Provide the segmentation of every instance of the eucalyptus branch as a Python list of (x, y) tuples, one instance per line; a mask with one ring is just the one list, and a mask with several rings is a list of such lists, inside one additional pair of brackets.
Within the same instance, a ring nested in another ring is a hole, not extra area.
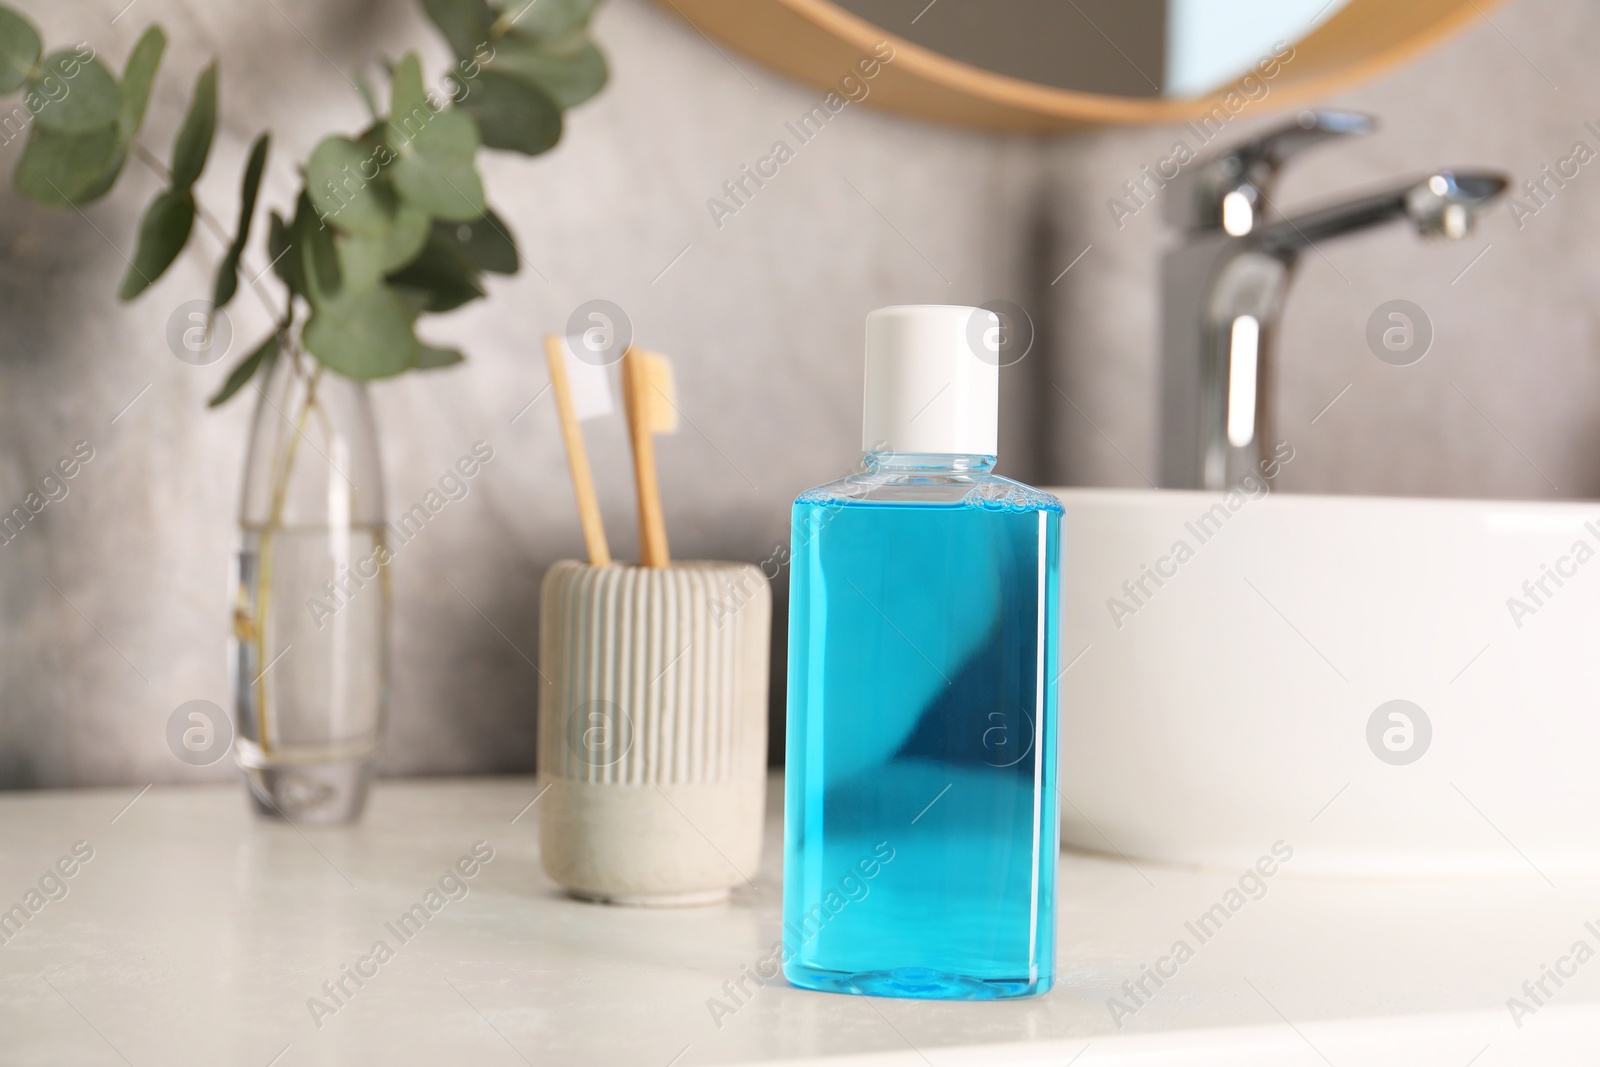
[[(172, 183), (172, 171), (140, 141), (136, 139), (130, 145), (133, 155), (137, 159), (164, 182)], [(223, 228), (220, 222), (206, 209), (201, 201), (196, 196), (196, 208), (198, 216), (208, 227), (226, 249), (232, 238)]]
[[(302, 351), (327, 370), (361, 380), (458, 363), (462, 353), (425, 342), (414, 331), (419, 318), (484, 297), (483, 273), (516, 273), (521, 261), (508, 227), (488, 206), (476, 164), (480, 147), (534, 156), (555, 147), (563, 131), (562, 112), (596, 95), (608, 79), (605, 59), (585, 33), (597, 0), (419, 0), (455, 55), (453, 67), (430, 89), (414, 51), (391, 66), (387, 117), (363, 78), (360, 82), (374, 122), (362, 132), (324, 137), (304, 165), (305, 181), (289, 218), (270, 211), (265, 246), (268, 266), (287, 290), (281, 309), (250, 281), (276, 327), (234, 367), (212, 404), (228, 399), (287, 348), (297, 359)], [(0, 97), (20, 90), (33, 120), (14, 180), (21, 193), (44, 204), (75, 207), (109, 193), (130, 156), (159, 176), (167, 187), (145, 210), (120, 298), (133, 300), (157, 281), (186, 249), (196, 220), (226, 248), (213, 288), (213, 316), (237, 295), (268, 149), (265, 134), (256, 140), (241, 178), (240, 223), (232, 235), (194, 192), (212, 147), (219, 107), (217, 64), (200, 73), (168, 165), (137, 139), (167, 40), (159, 25), (146, 28), (117, 77), (87, 45), (45, 54), (38, 32), (26, 18), (0, 3)], [(310, 312), (296, 333), (296, 297)]]
[[(140, 141), (136, 139), (130, 145), (132, 156), (163, 181), (170, 184), (172, 180), (172, 171)], [(195, 214), (222, 246), (225, 253), (234, 240), (196, 194), (195, 199)], [(275, 305), (253, 280), (250, 287), (270, 319), (281, 322), (289, 310)]]

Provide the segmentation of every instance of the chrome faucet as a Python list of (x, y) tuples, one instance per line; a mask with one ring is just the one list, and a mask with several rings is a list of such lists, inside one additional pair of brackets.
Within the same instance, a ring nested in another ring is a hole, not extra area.
[(1283, 217), (1269, 200), (1282, 166), (1299, 152), (1326, 141), (1373, 131), (1373, 119), (1353, 113), (1304, 111), (1294, 121), (1230, 151), (1199, 161), (1167, 185), (1166, 220), (1184, 230), (1184, 243), (1166, 255), (1163, 265), (1163, 365), (1161, 485), (1170, 488), (1226, 489), (1261, 471), (1273, 447), (1274, 342), (1285, 296), (1300, 253), (1319, 242), (1395, 220), (1408, 220), (1420, 235), (1459, 238), (1470, 232), (1477, 212), (1507, 188), (1507, 178), (1497, 173), (1437, 171), (1374, 193), (1293, 217)]

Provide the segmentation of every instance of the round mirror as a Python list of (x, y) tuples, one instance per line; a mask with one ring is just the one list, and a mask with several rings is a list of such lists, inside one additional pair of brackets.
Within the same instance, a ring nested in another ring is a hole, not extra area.
[(919, 117), (999, 129), (1053, 131), (1098, 124), (1184, 121), (1258, 105), (1264, 110), (1300, 105), (1399, 63), (1484, 14), (1493, 0), (657, 0), (707, 33), (766, 63), (823, 89), (838, 90), (864, 57), (878, 57), (866, 101)]

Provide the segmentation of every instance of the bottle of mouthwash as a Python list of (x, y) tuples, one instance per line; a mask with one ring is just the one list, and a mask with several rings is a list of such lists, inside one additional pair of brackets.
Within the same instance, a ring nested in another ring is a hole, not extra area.
[(1000, 322), (991, 311), (958, 306), (898, 306), (876, 310), (867, 317), (863, 464), (859, 472), (800, 495), (793, 508), (784, 881), (784, 972), (794, 985), (818, 990), (897, 997), (985, 999), (1043, 994), (1053, 984), (1055, 877), (1058, 845), (1057, 742), (1057, 606), (1061, 504), (1050, 495), (995, 474)]

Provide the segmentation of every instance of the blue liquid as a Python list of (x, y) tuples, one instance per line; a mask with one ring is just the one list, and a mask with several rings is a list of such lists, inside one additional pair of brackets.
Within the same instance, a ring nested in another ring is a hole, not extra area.
[[(820, 990), (900, 997), (982, 999), (1043, 994), (1053, 982), (1058, 821), (1056, 778), (1057, 582), (1060, 504), (1018, 485), (1010, 500), (911, 501), (847, 499), (819, 490), (803, 495), (794, 507), (785, 830), (784, 971), (794, 985)], [(1014, 484), (985, 474), (989, 487)]]

